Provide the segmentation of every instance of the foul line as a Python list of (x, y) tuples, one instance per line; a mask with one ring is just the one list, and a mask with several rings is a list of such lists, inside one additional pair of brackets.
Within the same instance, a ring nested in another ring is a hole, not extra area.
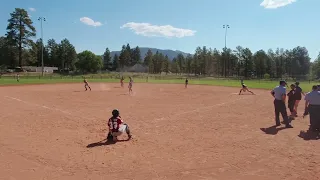
[[(179, 113), (175, 114), (171, 116), (170, 117), (183, 115), (185, 114), (197, 112), (211, 110), (211, 108), (216, 107), (222, 106), (227, 104), (231, 104), (244, 99), (246, 99), (249, 97), (245, 97), (241, 98), (228, 102), (221, 103), (209, 106), (203, 107), (188, 111), (186, 111)], [(169, 117), (169, 116), (165, 117), (157, 118), (154, 120), (158, 121), (161, 120), (165, 120), (164, 119)]]
[(71, 113), (57, 108), (53, 108), (46, 106), (33, 103), (28, 102), (17, 98), (8, 96), (4, 96), (5, 98), (13, 100), (24, 103), (30, 105), (40, 107), (48, 110), (60, 112), (64, 114), (79, 118), (86, 120), (90, 120), (90, 118), (86, 118), (79, 116), (77, 116)]

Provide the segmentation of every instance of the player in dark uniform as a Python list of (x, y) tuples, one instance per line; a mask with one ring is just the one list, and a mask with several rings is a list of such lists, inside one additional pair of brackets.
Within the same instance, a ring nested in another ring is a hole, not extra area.
[(304, 95), (302, 88), (299, 86), (299, 82), (296, 82), (295, 85), (296, 85), (295, 92), (296, 99), (294, 108), (296, 113), (295, 117), (297, 117), (298, 106), (300, 101), (301, 101), (302, 97), (303, 94), (305, 97), (305, 93)]
[(253, 92), (249, 90), (247, 86), (244, 84), (242, 79), (241, 78), (241, 83), (242, 87), (239, 93), (239, 95), (243, 92), (241, 91), (246, 92), (247, 91), (251, 93), (251, 94), (255, 94)]
[(188, 84), (188, 78), (186, 78), (185, 83), (185, 88), (187, 88)]
[(289, 93), (287, 94), (288, 98), (288, 108), (290, 111), (291, 115), (288, 117), (293, 120), (296, 114), (294, 107), (296, 99), (295, 88), (295, 84), (291, 84), (290, 87), (291, 89)]
[(87, 80), (85, 78), (84, 81), (85, 86), (84, 86), (86, 90), (84, 91), (87, 91), (87, 86), (90, 90), (91, 92), (91, 87), (89, 85)]

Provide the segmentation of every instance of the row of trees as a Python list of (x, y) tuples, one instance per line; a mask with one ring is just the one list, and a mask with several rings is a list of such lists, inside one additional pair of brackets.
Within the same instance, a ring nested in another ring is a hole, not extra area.
[(12, 68), (26, 66), (42, 66), (42, 52), (43, 56), (44, 66), (50, 66), (59, 67), (60, 70), (80, 70), (84, 72), (96, 72), (103, 67), (101, 56), (96, 55), (89, 51), (85, 51), (78, 54), (73, 46), (67, 38), (58, 43), (53, 39), (49, 39), (45, 46), (41, 38), (33, 42), (33, 39), (36, 35), (36, 31), (26, 9), (16, 8), (15, 11), (10, 14), (10, 18), (8, 21), (7, 31), (6, 36), (0, 37), (0, 65), (10, 67)]
[(16, 8), (8, 21), (7, 31), (6, 36), (0, 37), (0, 65), (11, 67), (31, 65), (29, 66), (41, 66), (42, 48), (43, 46), (43, 57), (45, 66), (52, 66), (59, 67), (60, 70), (78, 70), (84, 72), (96, 72), (102, 69), (112, 71), (118, 70), (138, 64), (148, 67), (149, 73), (159, 73), (163, 72), (170, 73), (185, 73), (199, 75), (206, 75), (223, 76), (227, 77), (232, 76), (256, 77), (263, 78), (268, 76), (278, 78), (286, 76), (295, 78), (312, 74), (320, 76), (320, 58), (313, 63), (310, 62), (310, 58), (306, 47), (298, 47), (287, 50), (283, 49), (269, 50), (266, 53), (263, 49), (253, 53), (250, 49), (239, 46), (234, 50), (227, 48), (220, 50), (203, 47), (198, 47), (193, 55), (188, 55), (178, 54), (174, 59), (170, 59), (164, 54), (157, 52), (153, 54), (150, 49), (145, 55), (141, 55), (140, 47), (131, 48), (129, 44), (123, 45), (119, 54), (114, 54), (111, 58), (111, 51), (107, 48), (102, 56), (96, 55), (88, 50), (77, 54), (75, 48), (68, 39), (64, 39), (60, 42), (57, 42), (53, 39), (49, 39), (44, 46), (42, 39), (32, 41), (36, 34), (36, 30), (26, 10), (18, 8)]
[(263, 78), (266, 74), (272, 77), (282, 78), (285, 75), (289, 77), (300, 77), (309, 74), (310, 65), (311, 65), (307, 49), (303, 47), (297, 47), (291, 50), (277, 49), (274, 51), (270, 49), (266, 52), (262, 50), (252, 53), (250, 49), (239, 46), (235, 50), (229, 49), (224, 49), (220, 51), (216, 49), (209, 49), (205, 47), (197, 48), (193, 56), (184, 57), (180, 54), (174, 59), (171, 68), (172, 72), (183, 73), (190, 73), (208, 75), (224, 76), (225, 77), (233, 76), (256, 77)]

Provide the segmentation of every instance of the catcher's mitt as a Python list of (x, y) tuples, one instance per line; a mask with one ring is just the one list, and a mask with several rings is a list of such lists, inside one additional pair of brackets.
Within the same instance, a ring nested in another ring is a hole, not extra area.
[(113, 137), (111, 133), (109, 131), (107, 138), (108, 141), (112, 141), (113, 139)]

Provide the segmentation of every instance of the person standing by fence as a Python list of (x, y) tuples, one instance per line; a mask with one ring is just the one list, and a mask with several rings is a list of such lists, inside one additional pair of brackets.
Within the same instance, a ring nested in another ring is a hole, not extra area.
[(16, 74), (16, 79), (18, 83), (20, 80), (20, 75), (19, 74), (20, 73)]
[(304, 117), (308, 114), (309, 114), (310, 122), (310, 130), (312, 131), (316, 131), (320, 132), (320, 91), (318, 91), (318, 86), (314, 85), (312, 88), (312, 91), (306, 94), (305, 97), (305, 112), (303, 117)]
[(304, 95), (302, 88), (298, 85), (301, 83), (297, 82), (295, 84), (296, 86), (295, 91), (295, 95), (296, 99), (294, 107), (295, 115), (295, 117), (298, 117), (297, 113), (298, 111), (298, 106), (302, 98), (302, 94), (303, 95), (305, 96), (305, 93)]
[(286, 128), (293, 128), (290, 123), (289, 120), (287, 113), (285, 102), (286, 98), (286, 82), (282, 80), (280, 81), (280, 85), (275, 88), (271, 91), (271, 95), (274, 97), (274, 101), (275, 115), (276, 126), (280, 126), (281, 125), (280, 120), (280, 112), (282, 116), (284, 121), (284, 123)]

